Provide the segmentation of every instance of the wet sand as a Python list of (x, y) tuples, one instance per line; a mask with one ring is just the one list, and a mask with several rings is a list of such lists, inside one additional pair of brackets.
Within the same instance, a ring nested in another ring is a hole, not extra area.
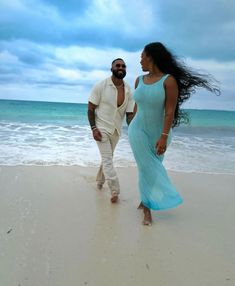
[(235, 193), (235, 175), (221, 175), (169, 172), (171, 178), (184, 199), (184, 203), (176, 209), (153, 213), (153, 226), (142, 226), (142, 211), (138, 210), (137, 170), (133, 167), (117, 168), (121, 186), (121, 196), (118, 204), (111, 204), (107, 185), (100, 191), (96, 190), (95, 177), (97, 168), (74, 167), (43, 167), (29, 166), (9, 167), (1, 166), (0, 171), (0, 286), (78, 286), (82, 285), (103, 286), (138, 286), (149, 285), (212, 286), (235, 285), (235, 248), (234, 244), (235, 230)]

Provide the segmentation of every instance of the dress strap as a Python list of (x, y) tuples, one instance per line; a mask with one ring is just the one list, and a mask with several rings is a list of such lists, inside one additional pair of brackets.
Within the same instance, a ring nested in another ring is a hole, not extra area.
[(164, 81), (165, 81), (165, 79), (171, 74), (166, 74), (162, 76), (161, 80)]

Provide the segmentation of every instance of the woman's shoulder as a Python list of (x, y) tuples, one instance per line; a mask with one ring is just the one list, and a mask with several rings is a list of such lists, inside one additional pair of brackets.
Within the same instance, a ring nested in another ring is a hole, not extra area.
[(177, 82), (174, 76), (170, 74), (168, 74), (164, 75), (164, 77), (163, 82), (164, 86), (171, 86), (177, 84)]
[(143, 75), (141, 75), (137, 77), (135, 81), (135, 88), (137, 88), (140, 82), (143, 81)]
[(175, 77), (173, 75), (169, 74), (166, 74), (161, 78), (165, 81), (169, 81), (167, 82), (171, 81), (175, 81)]

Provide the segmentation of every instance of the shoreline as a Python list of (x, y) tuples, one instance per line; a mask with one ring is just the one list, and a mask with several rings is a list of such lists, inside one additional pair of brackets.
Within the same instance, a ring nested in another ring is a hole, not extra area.
[[(52, 164), (48, 164), (42, 165), (38, 164), (16, 164), (14, 165), (0, 164), (0, 170), (5, 168), (24, 168), (24, 167), (28, 168), (32, 167), (33, 168), (49, 168), (53, 167), (58, 168), (79, 168), (83, 169), (95, 170), (99, 168), (99, 165), (75, 165), (77, 164), (72, 165)], [(187, 171), (183, 170), (176, 170), (168, 168), (164, 166), (168, 174), (170, 173), (174, 174), (185, 174), (212, 175), (220, 175), (231, 176), (235, 176), (235, 171), (234, 173), (218, 172), (212, 172), (199, 171), (191, 170)], [(135, 169), (138, 167), (134, 164), (130, 165), (122, 166), (115, 164), (114, 160), (115, 169)]]
[(147, 227), (142, 225), (142, 212), (136, 209), (139, 203), (137, 173), (136, 167), (117, 167), (121, 188), (120, 202), (114, 205), (110, 203), (110, 195), (106, 185), (102, 191), (96, 190), (95, 177), (98, 167), (62, 166), (0, 166), (0, 284), (6, 286), (14, 285), (29, 286), (65, 286), (89, 285), (96, 286), (112, 285), (117, 286), (129, 285), (140, 286), (153, 284), (169, 286), (175, 284), (183, 286), (196, 286), (201, 285), (218, 286), (233, 285), (235, 280), (234, 266), (235, 262), (234, 229), (235, 217), (234, 198), (235, 175), (188, 173), (168, 171), (169, 176), (185, 201), (176, 209), (153, 212), (153, 226)]

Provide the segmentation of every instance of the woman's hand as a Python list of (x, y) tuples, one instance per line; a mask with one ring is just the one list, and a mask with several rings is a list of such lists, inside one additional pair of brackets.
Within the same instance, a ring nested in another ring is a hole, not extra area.
[(157, 142), (156, 141), (156, 146), (155, 146), (157, 154), (158, 155), (163, 155), (165, 153), (167, 146), (167, 136), (163, 135), (161, 135), (161, 136)]

